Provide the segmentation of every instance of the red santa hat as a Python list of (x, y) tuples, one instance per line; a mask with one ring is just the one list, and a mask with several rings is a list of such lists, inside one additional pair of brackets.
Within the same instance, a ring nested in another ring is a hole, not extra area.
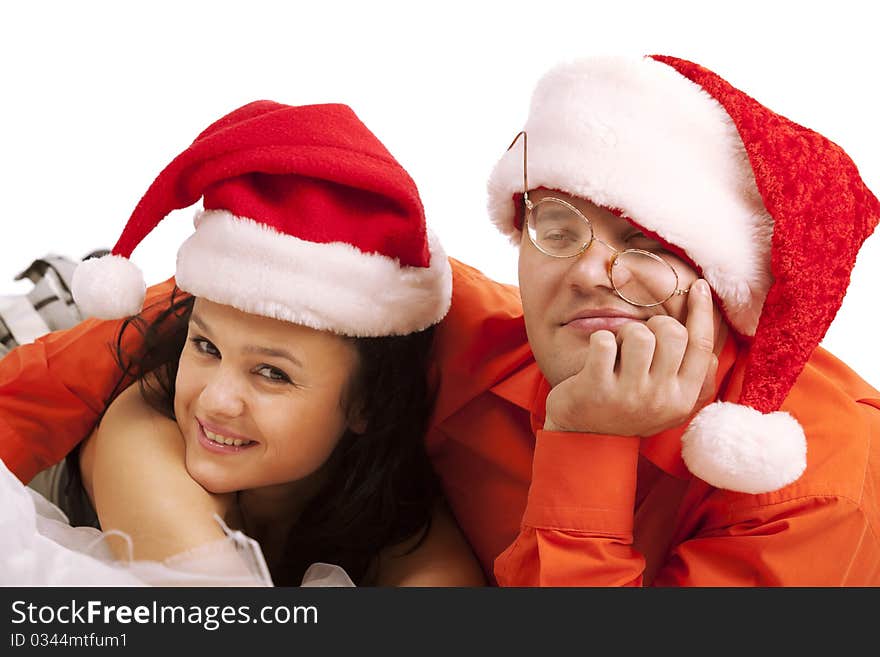
[[(800, 424), (779, 408), (840, 307), (859, 248), (878, 223), (880, 204), (861, 179), (855, 165), (841, 148), (824, 137), (773, 112), (710, 71), (694, 63), (663, 55), (641, 58), (594, 58), (559, 66), (544, 76), (535, 89), (527, 122), (529, 185), (564, 191), (613, 210), (683, 253), (711, 286), (730, 325), (747, 346), (744, 380), (738, 404), (718, 402), (703, 408), (691, 421), (682, 439), (682, 457), (692, 473), (717, 487), (748, 493), (771, 492), (796, 480), (806, 467), (806, 441)], [(521, 214), (517, 209), (522, 188), (522, 154), (517, 146), (500, 159), (489, 178), (490, 214), (497, 226), (518, 243), (521, 235)]]
[(423, 207), (413, 180), (347, 105), (335, 104), (292, 107), (269, 101), (257, 101), (239, 108), (211, 125), (161, 172), (136, 207), (110, 255), (83, 262), (74, 273), (72, 285), (75, 300), (86, 314), (102, 318), (119, 318), (140, 312), (146, 288), (139, 269), (129, 259), (134, 249), (167, 214), (203, 199), (203, 210), (196, 215), (194, 232), (178, 250), (176, 282), (186, 292), (248, 312), (352, 336), (375, 336), (405, 334), (427, 328), (444, 318), (451, 301), (451, 270), (443, 249), (426, 225)]

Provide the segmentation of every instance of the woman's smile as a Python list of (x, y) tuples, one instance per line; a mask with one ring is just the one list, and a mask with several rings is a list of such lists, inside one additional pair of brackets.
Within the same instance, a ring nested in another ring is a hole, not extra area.
[(245, 442), (240, 439), (236, 438), (235, 439), (214, 433), (207, 429), (196, 419), (198, 443), (203, 447), (210, 452), (222, 454), (234, 454), (239, 453), (257, 445), (258, 443), (254, 441), (249, 441)]

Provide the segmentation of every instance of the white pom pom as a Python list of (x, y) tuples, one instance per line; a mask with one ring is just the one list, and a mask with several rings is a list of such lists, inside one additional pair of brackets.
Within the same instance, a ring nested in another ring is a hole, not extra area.
[(110, 254), (99, 258), (93, 258), (80, 263), (74, 272), (71, 286), (74, 299), (82, 313), (86, 316), (104, 319), (118, 319), (137, 314), (142, 309), (146, 288), (143, 276), (138, 267), (128, 259), (117, 255)]
[(749, 407), (728, 402), (716, 402), (704, 408), (695, 416), (682, 437), (682, 457), (689, 470), (696, 476), (715, 487), (739, 492), (755, 494), (774, 491), (795, 481), (806, 469), (806, 439), (802, 428), (792, 416), (784, 412), (764, 414)]

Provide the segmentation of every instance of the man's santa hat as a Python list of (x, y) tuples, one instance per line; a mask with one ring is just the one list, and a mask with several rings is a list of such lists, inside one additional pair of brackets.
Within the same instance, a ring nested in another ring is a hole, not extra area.
[(178, 250), (176, 282), (186, 292), (248, 312), (357, 337), (406, 334), (429, 327), (444, 318), (451, 301), (451, 269), (442, 247), (426, 226), (423, 207), (413, 180), (348, 106), (337, 104), (292, 107), (269, 101), (257, 101), (235, 110), (210, 126), (160, 173), (134, 210), (111, 254), (83, 262), (75, 271), (72, 286), (75, 300), (86, 314), (109, 320), (139, 313), (146, 290), (141, 272), (129, 259), (134, 249), (167, 214), (203, 199), (203, 210), (195, 217), (195, 231)]
[[(795, 481), (806, 467), (806, 442), (802, 428), (792, 416), (778, 410), (842, 303), (859, 248), (878, 223), (880, 204), (861, 179), (856, 167), (841, 148), (824, 137), (772, 112), (710, 71), (694, 63), (662, 55), (642, 58), (600, 58), (583, 60), (555, 68), (543, 77), (535, 89), (527, 122), (529, 186), (563, 191), (614, 211), (684, 254), (712, 287), (728, 323), (747, 346), (747, 361), (739, 404), (716, 402), (699, 411), (682, 437), (682, 457), (692, 473), (716, 487), (749, 493), (770, 492)], [(502, 156), (489, 180), (490, 214), (497, 226), (518, 244), (521, 234), (522, 143)]]

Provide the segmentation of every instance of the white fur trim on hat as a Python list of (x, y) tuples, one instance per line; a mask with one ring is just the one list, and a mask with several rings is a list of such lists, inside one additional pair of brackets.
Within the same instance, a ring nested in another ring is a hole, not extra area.
[(237, 217), (226, 211), (212, 210), (199, 213), (195, 219), (196, 230), (178, 250), (176, 280), (179, 287), (192, 294), (251, 313), (297, 323), (354, 337), (401, 335), (424, 329), (438, 322), (446, 315), (451, 301), (452, 281), (450, 265), (440, 243), (428, 229), (430, 268), (400, 266), (399, 260), (376, 254), (365, 253), (346, 243), (316, 243), (281, 234), (251, 219)]
[[(744, 335), (753, 335), (770, 284), (769, 255), (772, 221), (761, 200), (744, 145), (729, 115), (708, 93), (669, 66), (649, 58), (606, 57), (581, 60), (555, 68), (542, 78), (534, 92), (527, 122), (529, 187), (557, 189), (622, 212), (625, 216), (682, 249), (697, 266), (722, 302), (731, 324)], [(521, 233), (514, 227), (513, 195), (523, 191), (522, 140), (496, 164), (489, 181), (489, 212), (499, 229), (518, 242)]]
[(728, 402), (716, 402), (705, 407), (695, 416), (682, 437), (682, 457), (689, 470), (697, 477), (718, 488), (753, 494), (769, 492), (779, 489), (798, 479), (805, 469), (807, 445), (802, 427), (790, 414), (780, 411), (765, 414), (746, 406)]
[(82, 313), (86, 316), (102, 319), (117, 319), (134, 315), (141, 311), (146, 291), (145, 281), (139, 268), (127, 258), (117, 255), (109, 254), (102, 257), (88, 259), (78, 265), (72, 276), (71, 289), (74, 299)]

